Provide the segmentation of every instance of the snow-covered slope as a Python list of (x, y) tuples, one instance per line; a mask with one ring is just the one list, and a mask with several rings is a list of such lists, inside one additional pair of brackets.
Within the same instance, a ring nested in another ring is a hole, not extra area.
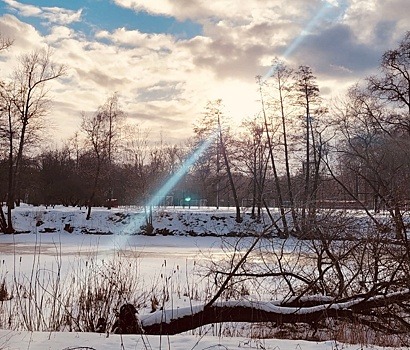
[[(104, 208), (92, 208), (91, 220), (86, 220), (86, 208), (57, 206), (47, 208), (43, 206), (37, 207), (23, 205), (12, 211), (15, 228), (18, 232), (30, 233), (61, 232), (96, 234), (146, 234), (144, 227), (146, 225), (147, 213), (144, 208), (133, 208), (129, 207), (108, 209)], [(258, 222), (252, 219), (250, 213), (246, 211), (242, 212), (244, 220), (241, 224), (236, 223), (234, 210), (225, 208), (218, 210), (206, 208), (180, 208), (168, 207), (168, 208), (155, 208), (152, 213), (153, 234), (170, 235), (243, 235), (259, 232), (266, 226), (262, 220)]]

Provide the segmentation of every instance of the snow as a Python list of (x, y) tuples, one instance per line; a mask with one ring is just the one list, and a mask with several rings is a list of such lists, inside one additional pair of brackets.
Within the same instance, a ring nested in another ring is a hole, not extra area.
[(263, 339), (251, 339), (232, 337), (233, 338), (224, 337), (206, 336), (179, 335), (163, 337), (157, 336), (129, 335), (109, 335), (93, 333), (77, 333), (61, 332), (57, 333), (41, 332), (13, 332), (0, 330), (0, 348), (6, 350), (79, 350), (83, 349), (92, 350), (107, 350), (120, 349), (131, 350), (160, 349), (183, 350), (195, 349), (196, 350), (242, 350), (246, 349), (297, 350), (332, 350), (336, 349), (351, 350), (378, 350), (387, 349), (373, 346), (369, 347), (357, 345), (340, 344), (332, 341), (320, 342), (314, 342), (298, 340)]
[[(116, 208), (112, 210), (93, 208), (91, 221), (85, 220), (85, 209), (59, 207), (53, 208), (22, 206), (13, 211), (15, 227), (18, 231), (30, 232), (13, 235), (0, 235), (0, 247), (1, 259), (0, 277), (11, 276), (17, 272), (29, 275), (34, 264), (34, 259), (41, 259), (41, 267), (55, 265), (57, 258), (62, 260), (62, 272), (67, 271), (75, 259), (91, 254), (101, 260), (110, 258), (121, 252), (131, 252), (139, 261), (140, 267), (137, 275), (148, 283), (157, 283), (159, 274), (175, 272), (176, 268), (182, 267), (180, 273), (185, 276), (193, 269), (197, 261), (224, 254), (221, 248), (221, 236), (239, 229), (233, 219), (233, 210), (218, 210), (191, 208), (162, 209), (154, 213), (154, 226), (168, 229), (178, 235), (172, 236), (154, 236), (134, 235), (139, 232), (132, 223), (133, 218), (143, 215), (143, 210), (130, 208)], [(303, 350), (352, 349), (383, 349), (379, 347), (341, 344), (330, 341), (317, 343), (317, 342), (271, 339), (256, 339), (212, 336), (212, 326), (205, 326), (201, 334), (186, 334), (171, 336), (111, 335), (93, 333), (61, 332), (35, 332), (0, 330), (0, 349), (15, 350), (24, 349), (35, 350), (94, 349), (98, 350), (119, 349), (169, 349), (173, 350), (200, 349), (298, 349)], [(185, 306), (181, 300), (174, 300), (174, 314), (166, 315), (167, 319), (179, 317), (201, 309), (200, 305)], [(204, 237), (187, 235), (187, 228), (192, 226), (202, 229), (202, 233), (217, 233)], [(284, 309), (273, 303), (260, 303), (260, 307), (280, 309), (284, 312), (295, 312), (295, 308)], [(163, 318), (164, 312), (141, 315), (145, 323), (161, 314)], [(249, 220), (246, 225), (248, 230), (260, 228), (263, 223), (254, 223)], [(75, 229), (71, 234), (64, 230), (65, 224), (69, 224)], [(88, 232), (102, 232), (111, 234), (83, 234), (84, 230)], [(232, 301), (227, 304), (250, 303), (249, 301)], [(43, 232), (45, 228), (53, 229), (49, 233)]]
[[(65, 225), (69, 224), (73, 229), (73, 233), (96, 233), (127, 235), (142, 233), (141, 226), (145, 224), (146, 210), (140, 207), (124, 207), (108, 210), (104, 208), (92, 208), (91, 220), (86, 220), (86, 208), (57, 206), (53, 207), (32, 207), (24, 205), (13, 210), (13, 219), (16, 224), (15, 229), (20, 232), (40, 233), (48, 231), (59, 232), (63, 231)], [(221, 209), (217, 211), (209, 208), (195, 208), (170, 207), (153, 210), (153, 225), (158, 232), (166, 230), (171, 234), (180, 235), (192, 234), (193, 230), (198, 235), (225, 235), (232, 232), (241, 233), (245, 231), (261, 231), (266, 225), (262, 222), (256, 222), (250, 219), (250, 215), (244, 210), (244, 222), (240, 224), (235, 222), (235, 214), (233, 209)]]

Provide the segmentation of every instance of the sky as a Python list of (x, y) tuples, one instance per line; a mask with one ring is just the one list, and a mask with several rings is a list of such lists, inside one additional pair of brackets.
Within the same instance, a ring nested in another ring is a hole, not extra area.
[(317, 77), (322, 96), (330, 98), (342, 95), (346, 88), (376, 71), (382, 54), (388, 49), (395, 48), (409, 27), (410, 2), (406, 0), (270, 0), (154, 0), (73, 0), (69, 1), (33, 0), (0, 0), (0, 35), (14, 40), (13, 46), (5, 52), (0, 52), (0, 79), (6, 79), (16, 66), (20, 56), (42, 47), (52, 47), (54, 61), (67, 65), (67, 75), (49, 88), (54, 107), (49, 115), (52, 139), (58, 141), (69, 137), (79, 129), (81, 113), (92, 113), (114, 93), (118, 94), (121, 107), (127, 114), (129, 122), (148, 130), (151, 138), (160, 138), (169, 143), (181, 142), (192, 135), (193, 123), (200, 118), (208, 101), (222, 98), (226, 113), (236, 123), (259, 112), (258, 93), (255, 76), (268, 76), (272, 60), (277, 56), (292, 66), (309, 65)]

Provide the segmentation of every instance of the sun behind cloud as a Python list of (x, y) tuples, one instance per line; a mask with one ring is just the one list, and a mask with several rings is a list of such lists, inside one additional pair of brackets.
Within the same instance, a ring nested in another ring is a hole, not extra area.
[[(243, 118), (259, 113), (258, 94), (254, 76), (268, 73), (273, 58), (282, 57), (289, 47), (298, 39), (297, 45), (287, 59), (288, 63), (296, 67), (300, 64), (310, 65), (317, 76), (325, 95), (338, 94), (347, 86), (376, 69), (381, 53), (398, 41), (405, 29), (408, 18), (404, 9), (410, 10), (407, 0), (392, 0), (389, 6), (381, 0), (363, 1), (348, 1), (296, 0), (285, 4), (278, 0), (250, 0), (239, 5), (236, 0), (183, 0), (179, 1), (117, 0), (112, 3), (87, 2), (87, 7), (80, 1), (72, 1), (67, 8), (55, 7), (51, 1), (45, 6), (37, 6), (35, 1), (3, 0), (3, 14), (0, 18), (0, 34), (14, 40), (14, 45), (6, 52), (1, 53), (0, 72), (4, 78), (11, 72), (19, 55), (39, 47), (52, 47), (54, 61), (68, 65), (68, 75), (64, 80), (55, 84), (51, 94), (54, 102), (52, 117), (57, 126), (55, 138), (65, 138), (78, 129), (81, 112), (93, 112), (112, 92), (117, 92), (130, 119), (150, 129), (155, 137), (164, 129), (171, 141), (183, 140), (192, 133), (192, 122), (201, 115), (208, 100), (223, 99), (227, 111), (238, 125)], [(326, 3), (330, 5), (321, 17), (306, 31), (307, 26)], [(102, 18), (114, 19), (110, 23)]]

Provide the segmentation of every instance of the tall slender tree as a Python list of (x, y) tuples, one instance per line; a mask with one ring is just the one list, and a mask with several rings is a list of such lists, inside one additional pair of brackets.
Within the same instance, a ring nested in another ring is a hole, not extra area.
[(257, 116), (252, 119), (246, 120), (241, 124), (245, 131), (240, 137), (238, 144), (240, 159), (242, 165), (248, 171), (242, 170), (251, 177), (252, 199), (251, 217), (254, 218), (260, 219), (263, 206), (263, 196), (265, 193), (265, 189), (268, 166), (269, 158), (267, 150), (268, 149), (264, 135), (265, 128), (263, 119)]
[[(103, 166), (107, 167), (109, 186), (111, 186), (111, 179), (110, 174), (114, 151), (115, 143), (119, 136), (119, 130), (124, 113), (119, 107), (117, 94), (115, 94), (108, 98), (104, 105), (100, 106), (94, 114), (88, 115), (83, 112), (81, 126), (82, 130), (85, 134), (87, 142), (93, 151), (95, 158), (94, 178), (92, 187), (88, 201), (87, 220), (91, 219), (91, 209), (100, 185), (101, 175)], [(109, 188), (109, 200), (110, 196), (111, 188)]]
[(287, 111), (292, 103), (293, 94), (294, 92), (292, 88), (293, 82), (293, 70), (285, 65), (282, 61), (275, 59), (272, 65), (273, 69), (270, 79), (273, 92), (274, 105), (279, 115), (281, 127), (281, 136), (282, 140), (285, 166), (285, 173), (287, 193), (293, 222), (293, 227), (298, 233), (300, 230), (298, 220), (292, 180), (290, 161), (290, 143), (288, 135), (289, 121), (289, 116)]
[(217, 206), (219, 206), (219, 182), (220, 178), (219, 173), (221, 169), (220, 166), (220, 156), (222, 156), (224, 166), (228, 179), (236, 210), (236, 221), (241, 222), (242, 220), (239, 201), (232, 171), (231, 160), (228, 153), (226, 140), (228, 131), (223, 121), (222, 100), (219, 99), (208, 103), (203, 117), (199, 123), (195, 126), (194, 131), (201, 142), (208, 137), (214, 137), (216, 134), (216, 145), (212, 147), (210, 152), (214, 154), (216, 159), (217, 185), (216, 193), (217, 195)]
[(269, 123), (267, 114), (266, 112), (265, 103), (262, 91), (262, 81), (260, 76), (258, 76), (257, 80), (259, 87), (260, 96), (261, 102), (262, 113), (264, 121), (264, 128), (266, 135), (269, 151), (269, 155), (271, 162), (272, 169), (274, 178), (274, 182), (278, 200), (278, 204), (281, 215), (281, 220), (283, 228), (283, 231), (279, 231), (279, 235), (284, 238), (289, 235), (289, 230), (284, 204), (277, 165), (277, 161), (274, 154), (274, 145), (271, 133), (273, 133), (272, 127), (272, 123)]
[(115, 93), (107, 99), (105, 103), (100, 109), (100, 113), (104, 115), (104, 119), (106, 119), (107, 127), (107, 161), (108, 192), (108, 198), (107, 205), (108, 209), (111, 209), (113, 193), (112, 175), (113, 167), (114, 154), (117, 149), (122, 127), (125, 116), (124, 111), (120, 108), (118, 95), (119, 94)]
[(313, 213), (315, 212), (314, 193), (313, 178), (315, 178), (315, 172), (317, 169), (317, 158), (314, 154), (317, 150), (316, 145), (312, 144), (313, 132), (312, 124), (314, 108), (319, 103), (319, 89), (316, 82), (316, 78), (313, 74), (311, 68), (307, 66), (300, 66), (295, 75), (295, 89), (297, 92), (297, 104), (302, 107), (303, 113), (303, 123), (305, 130), (305, 158), (303, 162), (304, 187), (303, 189), (301, 215), (301, 229), (306, 233), (310, 231), (313, 224), (309, 222), (313, 217)]

